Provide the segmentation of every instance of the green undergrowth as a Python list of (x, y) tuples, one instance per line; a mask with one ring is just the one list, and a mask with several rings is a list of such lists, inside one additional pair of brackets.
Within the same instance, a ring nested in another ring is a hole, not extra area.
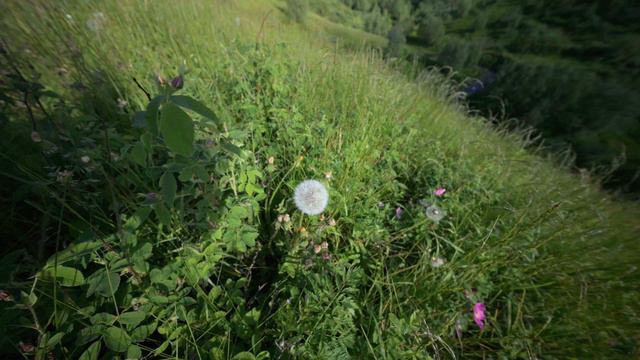
[[(4, 39), (1, 161), (4, 246), (2, 253), (2, 353), (13, 356), (97, 359), (154, 357), (199, 359), (356, 358), (403, 359), (479, 358), (629, 358), (638, 354), (637, 205), (611, 201), (587, 174), (571, 175), (566, 164), (534, 154), (525, 133), (508, 133), (473, 115), (457, 100), (447, 80), (428, 72), (411, 81), (373, 52), (345, 52), (305, 25), (291, 24), (271, 2), (195, 1), (37, 3), (2, 3)], [(330, 202), (322, 217), (303, 215), (292, 202), (293, 188), (304, 179), (320, 179), (329, 190)], [(486, 324), (482, 330), (472, 320), (475, 303), (486, 304)], [(445, 216), (439, 221), (425, 211), (427, 204), (437, 206)], [(432, 194), (438, 186), (448, 189), (442, 198)]]

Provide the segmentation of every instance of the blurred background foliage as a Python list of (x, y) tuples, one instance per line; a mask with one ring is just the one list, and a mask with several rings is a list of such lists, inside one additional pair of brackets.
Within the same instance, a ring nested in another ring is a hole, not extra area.
[(561, 153), (569, 148), (576, 158), (576, 167), (594, 170), (605, 177), (604, 186), (625, 196), (637, 199), (640, 193), (640, 51), (640, 3), (621, 0), (395, 0), (325, 0), (309, 2), (312, 11), (339, 23), (387, 38), (386, 49), (388, 55), (414, 61), (426, 67), (437, 66), (455, 76), (460, 83), (460, 89), (468, 98), (470, 107), (497, 121), (510, 121), (514, 127), (534, 127), (550, 150)]

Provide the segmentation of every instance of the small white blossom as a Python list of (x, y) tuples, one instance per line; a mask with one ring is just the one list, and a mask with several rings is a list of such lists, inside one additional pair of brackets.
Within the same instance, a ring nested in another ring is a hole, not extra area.
[(437, 257), (432, 257), (431, 259), (431, 263), (432, 267), (437, 268), (438, 268), (444, 265), (445, 264), (445, 260), (443, 258)]
[(298, 209), (304, 213), (310, 215), (318, 215), (323, 212), (328, 204), (329, 199), (329, 195), (327, 190), (323, 184), (315, 180), (305, 180), (296, 187), (294, 194), (294, 201)]
[(90, 162), (90, 157), (85, 155), (80, 158), (82, 162), (82, 163), (86, 164)]

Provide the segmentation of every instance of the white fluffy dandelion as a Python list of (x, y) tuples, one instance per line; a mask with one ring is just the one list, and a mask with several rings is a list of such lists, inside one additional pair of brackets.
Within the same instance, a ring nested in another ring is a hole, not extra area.
[(305, 180), (296, 187), (294, 194), (294, 201), (298, 209), (304, 213), (310, 215), (317, 215), (322, 213), (328, 204), (329, 198), (328, 192), (324, 185), (315, 180)]
[(434, 205), (431, 205), (426, 208), (425, 213), (427, 217), (428, 218), (433, 221), (437, 223), (444, 218), (445, 214), (443, 210)]

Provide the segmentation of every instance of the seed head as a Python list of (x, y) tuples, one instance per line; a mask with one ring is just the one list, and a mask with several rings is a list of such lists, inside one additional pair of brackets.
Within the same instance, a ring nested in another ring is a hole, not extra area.
[(298, 209), (304, 213), (310, 215), (320, 215), (325, 209), (329, 200), (329, 195), (327, 189), (319, 182), (315, 180), (305, 180), (296, 187), (294, 194), (294, 201)]

